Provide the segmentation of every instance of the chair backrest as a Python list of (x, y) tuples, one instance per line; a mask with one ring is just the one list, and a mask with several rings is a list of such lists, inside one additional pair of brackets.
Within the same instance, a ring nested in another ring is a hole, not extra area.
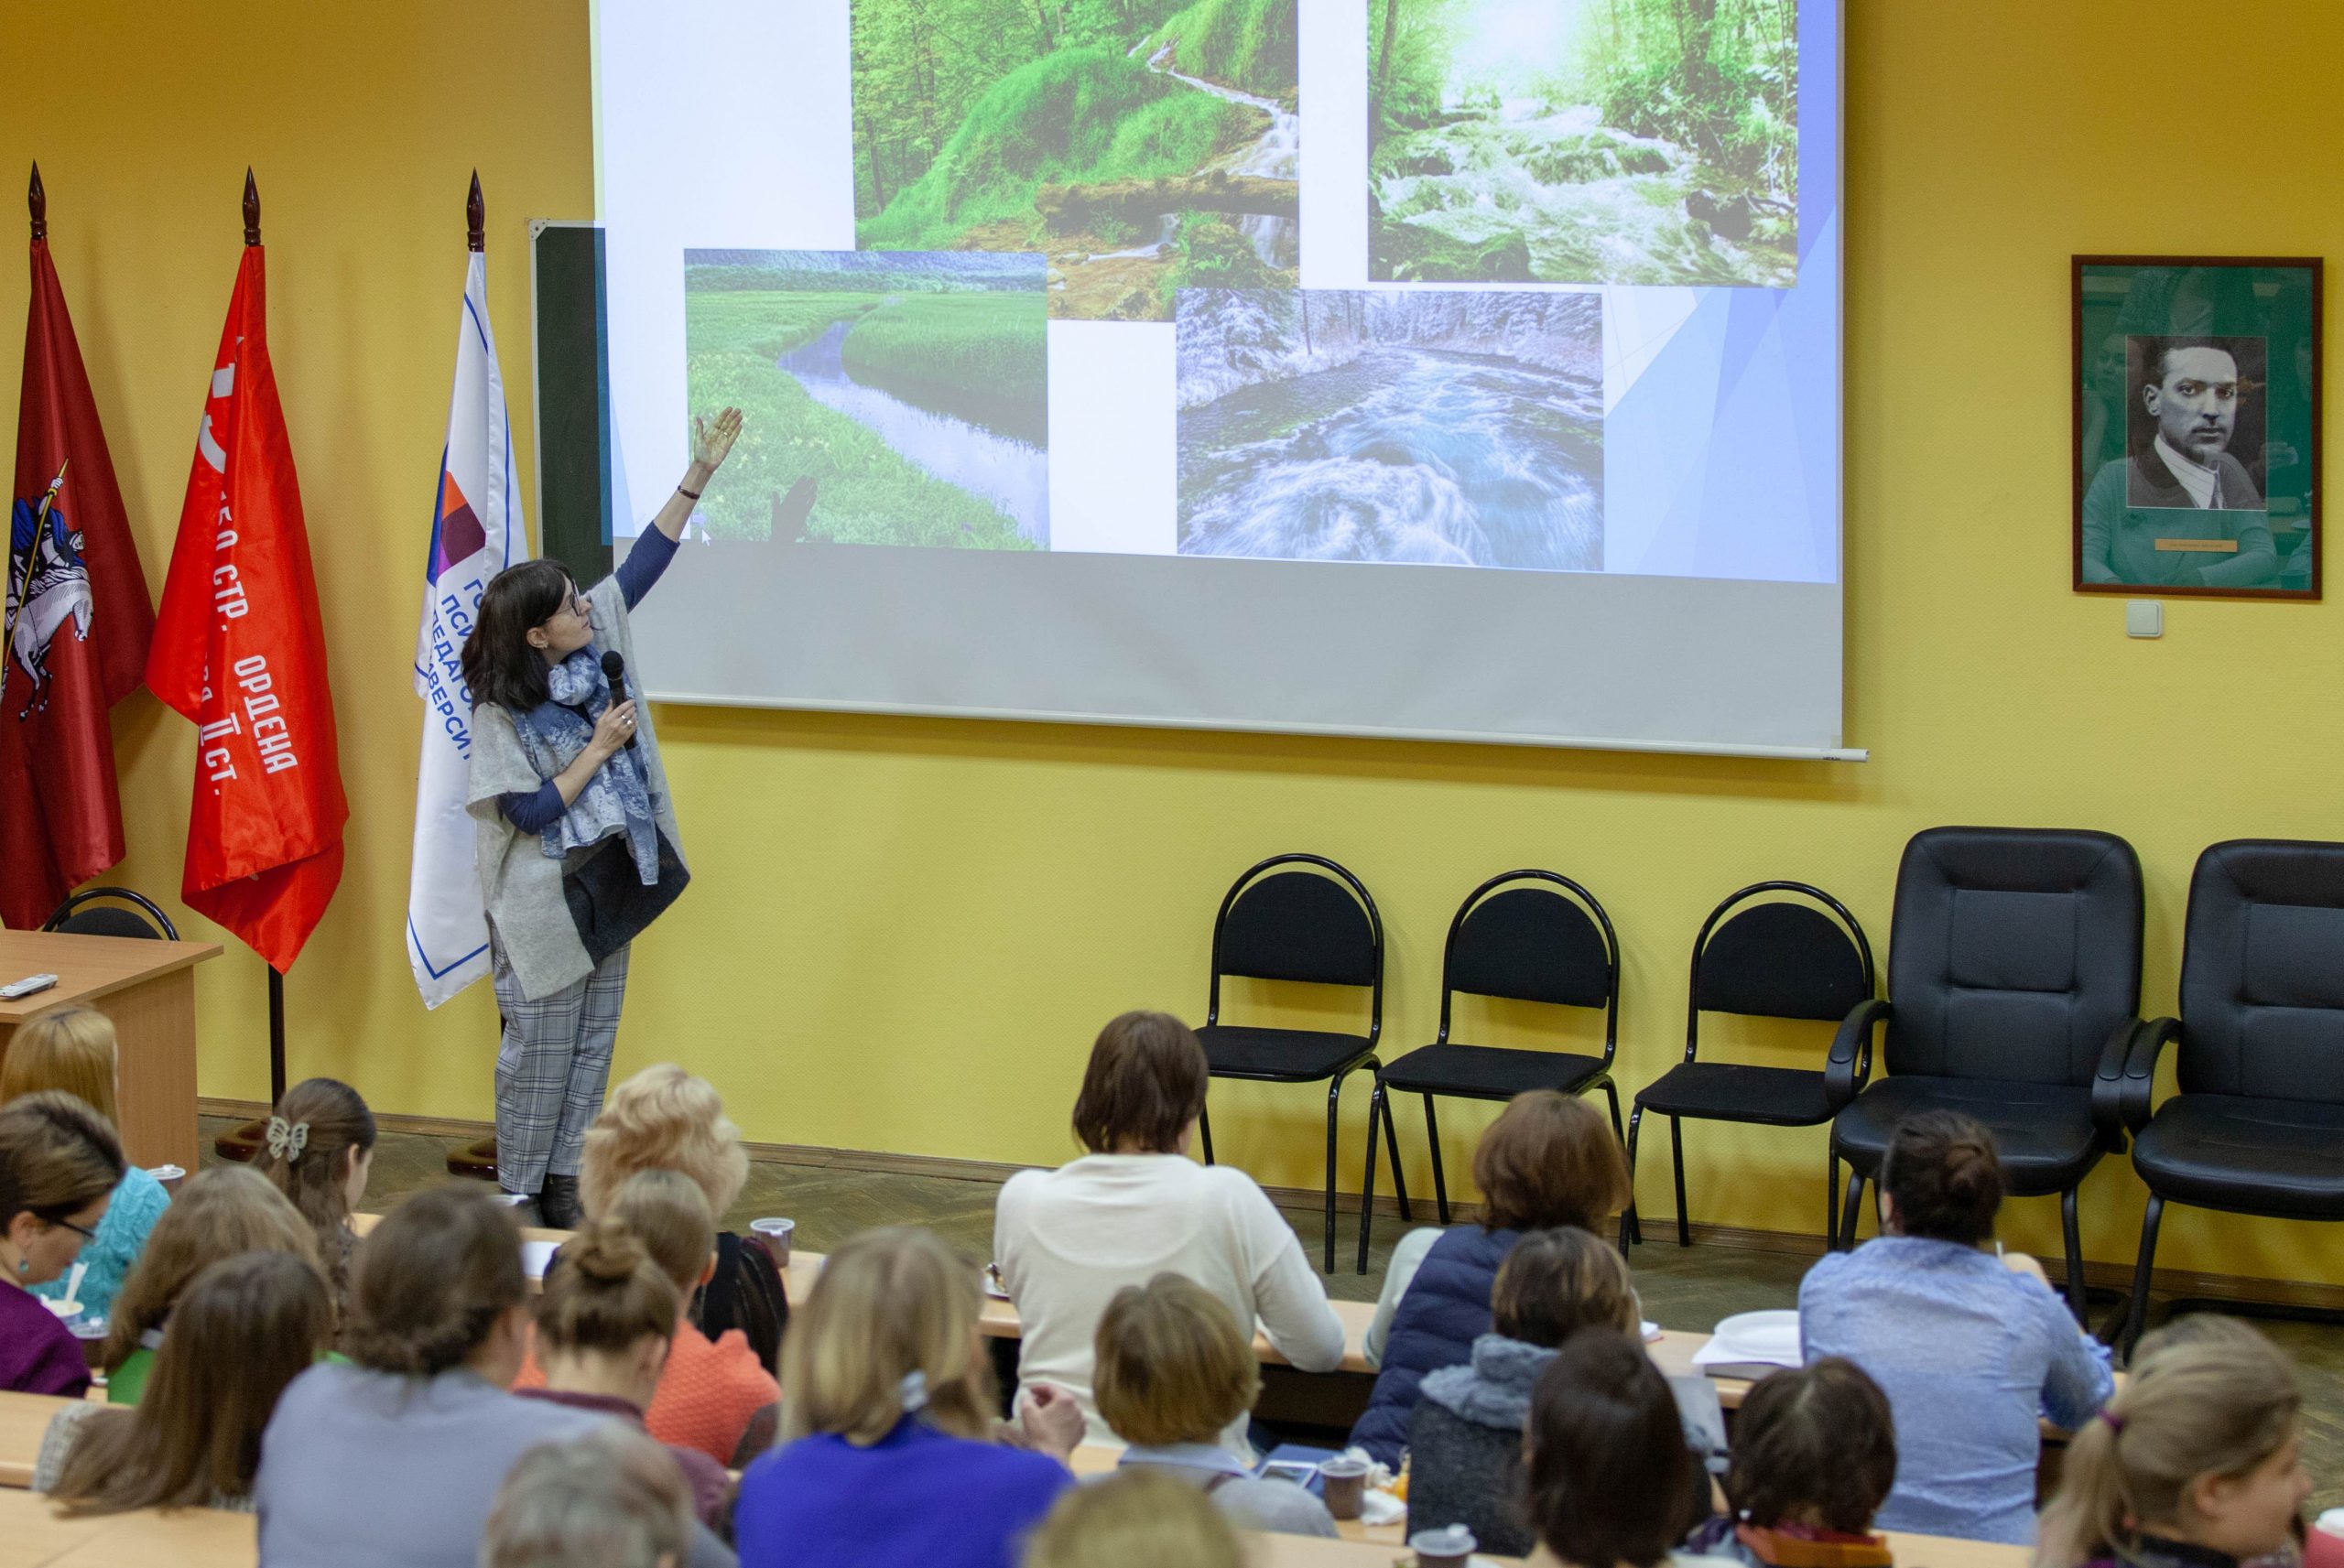
[(1445, 944), (1438, 1042), (1449, 1042), (1453, 997), (1458, 993), (1605, 1010), (1605, 1054), (1608, 1060), (1617, 1043), (1618, 958), (1615, 932), (1599, 901), (1579, 883), (1550, 870), (1523, 869), (1502, 873), (1484, 881), (1464, 899), (1453, 917)]
[(2344, 1103), (2344, 843), (2241, 839), (2212, 845), (2198, 860), (2189, 893), (2180, 989), (2182, 1029), (2176, 1065), (2181, 1091)]
[(2138, 858), (2127, 841), (2109, 833), (2086, 830), (1943, 827), (1918, 833), (1906, 846), (1898, 873), (1889, 969), (1891, 1016), (1883, 1046), (1890, 1073), (2087, 1087), (2100, 1054), (2116, 1027), (2138, 1013), (2143, 899)]
[[(157, 905), (132, 889), (103, 886), (82, 890), (69, 896), (49, 916), (41, 928), (44, 932), (151, 939), (179, 939), (175, 925)], [(136, 906), (136, 911), (96, 903), (103, 899), (116, 899)]]
[(1315, 854), (1290, 853), (1271, 857), (1251, 868), (1232, 883), (1217, 913), (1213, 933), (1208, 1022), (1217, 1022), (1221, 980), (1223, 976), (1372, 988), (1371, 1033), (1380, 1027), (1384, 935), (1379, 913), (1363, 882), (1336, 861)]
[(1844, 905), (1821, 889), (1797, 881), (1773, 881), (1744, 887), (1721, 901), (1709, 914), (1696, 938), (1692, 953), (1687, 1025), (1688, 1060), (1697, 1042), (1699, 1014), (1703, 1011), (1836, 1022), (1875, 992), (1873, 953), (1861, 925)]

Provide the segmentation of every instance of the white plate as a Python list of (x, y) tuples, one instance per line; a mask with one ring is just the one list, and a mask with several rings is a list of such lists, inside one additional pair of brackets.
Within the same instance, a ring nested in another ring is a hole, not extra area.
[(997, 1264), (988, 1263), (982, 1276), (982, 1287), (985, 1294), (994, 1299), (1007, 1301), (1012, 1299), (1010, 1293), (1003, 1285)]
[(1785, 1309), (1743, 1313), (1730, 1316), (1717, 1324), (1712, 1339), (1694, 1357), (1696, 1365), (1732, 1362), (1757, 1362), (1794, 1368), (1802, 1364), (1798, 1314), (1796, 1310)]

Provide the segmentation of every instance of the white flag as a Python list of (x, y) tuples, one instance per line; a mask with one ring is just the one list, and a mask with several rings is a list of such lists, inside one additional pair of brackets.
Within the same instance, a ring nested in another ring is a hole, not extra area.
[(472, 699), (461, 674), (460, 656), (487, 582), (508, 565), (530, 557), (517, 490), (504, 389), (488, 316), (483, 254), (470, 255), (447, 435), (435, 504), (420, 624), (414, 657), (415, 688), (424, 702), (407, 934), (414, 977), (426, 1006), (435, 1008), (490, 971), (487, 928), (475, 866), (475, 824), (466, 810)]

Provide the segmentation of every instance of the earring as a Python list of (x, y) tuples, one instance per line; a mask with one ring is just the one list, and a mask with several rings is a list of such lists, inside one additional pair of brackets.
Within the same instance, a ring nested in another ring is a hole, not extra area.
[(20, 1260), (17, 1265), (17, 1271), (21, 1274), (29, 1274), (29, 1260)]

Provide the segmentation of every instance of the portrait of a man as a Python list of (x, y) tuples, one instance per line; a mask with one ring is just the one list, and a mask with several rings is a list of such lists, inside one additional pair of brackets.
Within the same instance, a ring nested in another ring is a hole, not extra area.
[(2279, 563), (2263, 495), (2249, 464), (2261, 462), (2263, 445), (2262, 381), (2267, 356), (2263, 339), (2232, 336), (2130, 334), (2126, 338), (2125, 455), (2107, 460), (2089, 486), (2082, 507), (2082, 576), (2086, 582), (2231, 589), (2276, 587)]
[(2155, 428), (2148, 449), (2132, 456), (2127, 478), (2128, 502), (2133, 507), (2261, 511), (2263, 501), (2243, 465), (2230, 452), (2240, 412), (2240, 346), (2233, 339), (2137, 338), (2127, 344), (2128, 360), (2137, 360), (2141, 370), (2131, 382), (2134, 396)]

